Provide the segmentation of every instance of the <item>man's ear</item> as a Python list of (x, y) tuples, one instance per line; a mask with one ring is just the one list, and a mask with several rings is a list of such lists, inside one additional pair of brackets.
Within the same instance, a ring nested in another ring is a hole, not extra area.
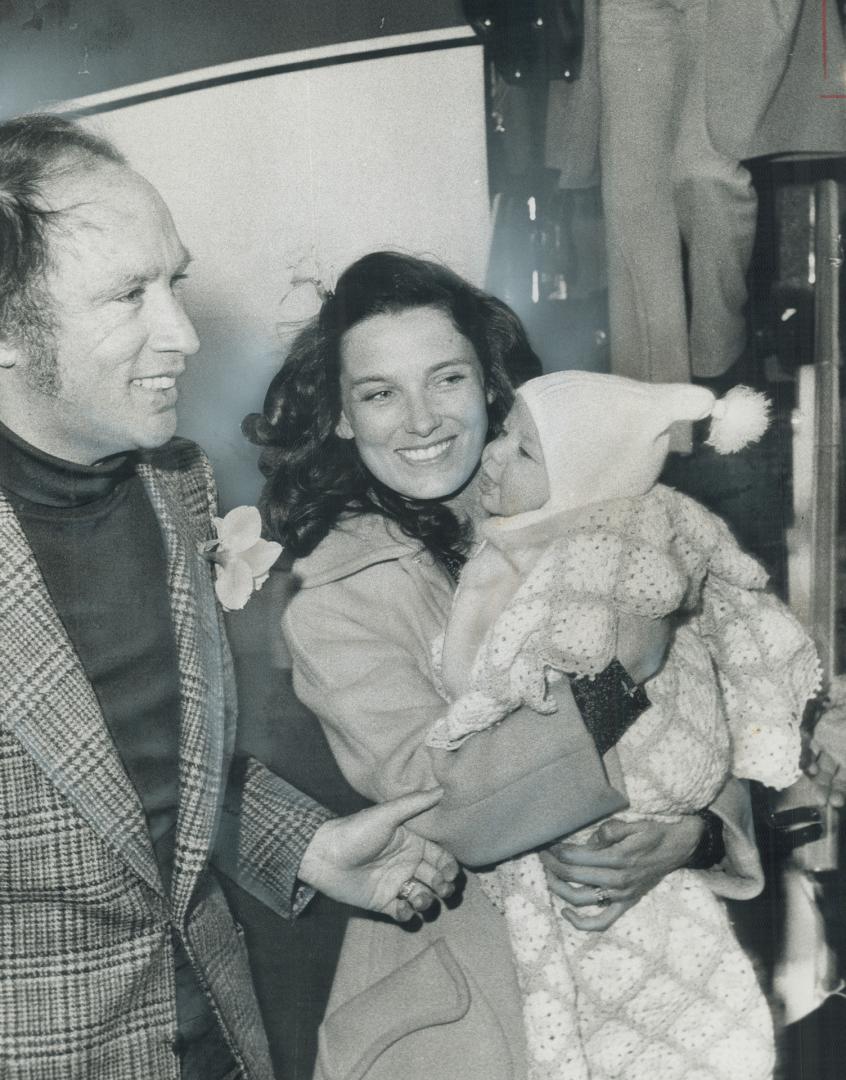
[(485, 395), (487, 404), (490, 405), (493, 403), (495, 397), (494, 390), (490, 386), (487, 390)]
[(349, 440), (354, 438), (354, 433), (352, 428), (343, 411), (340, 418), (335, 427), (335, 433), (340, 438)]

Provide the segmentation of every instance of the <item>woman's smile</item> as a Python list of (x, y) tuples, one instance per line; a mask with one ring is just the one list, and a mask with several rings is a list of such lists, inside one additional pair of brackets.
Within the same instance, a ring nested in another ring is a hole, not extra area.
[(419, 447), (409, 447), (397, 448), (396, 452), (402, 459), (410, 464), (429, 464), (443, 457), (451, 449), (456, 437), (451, 436), (438, 442)]

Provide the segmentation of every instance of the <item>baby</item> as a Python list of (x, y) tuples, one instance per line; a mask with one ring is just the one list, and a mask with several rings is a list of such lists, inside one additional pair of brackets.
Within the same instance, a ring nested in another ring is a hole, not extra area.
[[(615, 746), (631, 806), (623, 817), (672, 817), (705, 809), (732, 774), (782, 788), (798, 777), (801, 713), (820, 682), (815, 647), (787, 608), (767, 591), (764, 569), (738, 547), (725, 523), (694, 501), (655, 482), (665, 461), (672, 422), (713, 416), (710, 442), (720, 452), (730, 452), (761, 436), (767, 425), (766, 399), (740, 386), (719, 402), (706, 388), (681, 384), (646, 384), (614, 376), (567, 371), (532, 380), (520, 389), (501, 436), (486, 449), (480, 482), (482, 504), (493, 516), (482, 528), (484, 544), (464, 569), (436, 665), (451, 709), (433, 728), (428, 743), (449, 750), (525, 703), (544, 713), (556, 710), (547, 686), (566, 673), (582, 684), (610, 668), (621, 642), (637, 633), (642, 621), (683, 612), (660, 671), (644, 685), (649, 704)], [(581, 932), (557, 916), (538, 856), (527, 854), (480, 876), (508, 921), (524, 1003), (531, 1080), (635, 1080), (763, 1080), (773, 1073), (773, 1035), (768, 1007), (713, 889), (720, 875), (682, 869), (670, 875), (601, 935)], [(593, 828), (572, 839), (588, 842)]]

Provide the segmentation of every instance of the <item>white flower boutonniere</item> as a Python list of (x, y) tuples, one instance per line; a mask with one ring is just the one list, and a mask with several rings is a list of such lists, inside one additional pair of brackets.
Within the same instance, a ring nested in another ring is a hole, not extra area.
[(215, 591), (218, 599), (225, 610), (230, 611), (242, 609), (254, 591), (258, 591), (267, 579), (271, 568), (281, 554), (282, 546), (274, 541), (266, 541), (261, 538), (261, 517), (258, 509), (253, 506), (240, 506), (227, 513), (224, 518), (213, 518), (217, 537), (201, 545), (201, 554), (215, 564)]

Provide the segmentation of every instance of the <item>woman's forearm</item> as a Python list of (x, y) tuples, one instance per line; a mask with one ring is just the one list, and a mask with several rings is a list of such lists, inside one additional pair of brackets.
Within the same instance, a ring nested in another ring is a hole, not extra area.
[[(294, 660), (295, 691), (320, 721), (341, 770), (354, 788), (375, 802), (437, 784), (446, 790), (439, 806), (414, 820), (414, 829), (441, 843), (467, 865), (481, 865), (514, 855), (590, 823), (625, 806), (625, 799), (610, 785), (600, 757), (576, 707), (566, 680), (553, 687), (559, 711), (547, 717), (522, 708), (491, 730), (475, 735), (456, 751), (433, 750), (424, 745), (430, 726), (447, 707), (426, 675), (407, 653), (372, 634), (365, 640), (350, 633), (326, 646), (309, 632), (310, 623), (302, 617), (289, 628), (288, 638)], [(326, 618), (315, 619), (315, 629), (333, 625)]]
[(413, 827), (433, 828), (461, 861), (473, 866), (497, 862), (572, 832), (625, 807), (627, 799), (611, 785), (595, 745), (582, 722), (566, 683), (560, 683), (555, 691), (559, 704), (558, 712), (544, 717), (524, 707), (511, 715), (499, 726), (473, 736), (454, 751), (430, 750), (436, 780), (445, 790), (444, 800), (431, 813), (430, 822), (418, 818)]

